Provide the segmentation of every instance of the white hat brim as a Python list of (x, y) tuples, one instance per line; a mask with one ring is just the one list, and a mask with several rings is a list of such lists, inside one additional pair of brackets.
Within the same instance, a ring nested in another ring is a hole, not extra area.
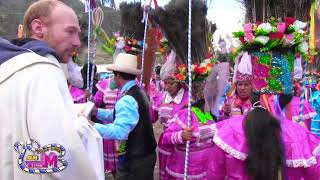
[(106, 68), (107, 70), (112, 71), (116, 71), (125, 73), (135, 75), (141, 75), (142, 71), (138, 69), (127, 68), (122, 66), (120, 66), (113, 64), (109, 64), (111, 65), (107, 65)]

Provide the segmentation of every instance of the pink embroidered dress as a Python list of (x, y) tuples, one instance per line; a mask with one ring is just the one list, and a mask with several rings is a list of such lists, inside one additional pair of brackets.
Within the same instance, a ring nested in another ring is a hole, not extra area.
[[(188, 175), (188, 179), (195, 179), (208, 180), (208, 165), (214, 155), (212, 138), (213, 134), (213, 125), (214, 121), (212, 117), (210, 118), (205, 117), (200, 120), (195, 114), (192, 110), (191, 117), (191, 125), (193, 128), (193, 138), (190, 142), (189, 152)], [(168, 162), (166, 166), (166, 170), (167, 174), (166, 180), (182, 180), (184, 176), (184, 166), (185, 156), (186, 142), (182, 138), (182, 133), (183, 129), (187, 127), (188, 114), (188, 110), (185, 108), (176, 114), (172, 121), (171, 125), (164, 131), (163, 135), (162, 144), (173, 146), (173, 151), (168, 158)]]
[(225, 104), (230, 104), (231, 106), (231, 111), (229, 115), (229, 116), (224, 115), (224, 113), (225, 112), (221, 111), (221, 115), (219, 119), (220, 120), (228, 119), (230, 117), (240, 115), (246, 115), (249, 111), (251, 109), (252, 105), (250, 101), (250, 99), (245, 100), (241, 100), (237, 95), (230, 97), (226, 100)]
[[(244, 116), (236, 116), (224, 121), (220, 122), (214, 125), (215, 134), (213, 140), (216, 145), (212, 150), (214, 154), (211, 161), (210, 160), (208, 175), (209, 173), (209, 179), (220, 180), (251, 180), (246, 171), (245, 161), (248, 152), (244, 129), (243, 127), (244, 121)], [(288, 180), (318, 180), (320, 176), (320, 139), (301, 126), (289, 120), (285, 119), (281, 121), (282, 137), (284, 145), (287, 169), (286, 172)]]
[[(299, 115), (300, 97), (298, 97), (294, 96), (291, 101), (286, 107), (285, 109), (285, 113), (287, 118), (294, 121), (298, 121), (300, 116)], [(309, 130), (311, 130), (311, 119), (317, 116), (317, 113), (309, 103), (310, 102), (305, 101), (304, 103), (302, 115), (302, 118), (308, 129)]]
[[(115, 104), (117, 100), (118, 93), (118, 89), (112, 90), (109, 87), (110, 84), (112, 80), (112, 78), (107, 78), (109, 79), (104, 79), (98, 82), (96, 86), (98, 90), (94, 97), (95, 106), (107, 109), (113, 109)], [(109, 171), (114, 172), (116, 171), (117, 158), (116, 151), (115, 146), (116, 148), (115, 141), (113, 140), (109, 140), (103, 139), (103, 145), (104, 161), (104, 165), (105, 171)]]
[[(158, 120), (164, 125), (164, 129), (168, 127), (169, 125), (169, 119), (173, 118), (174, 114), (185, 107), (186, 104), (187, 106), (188, 100), (188, 91), (187, 91), (183, 88), (181, 88), (178, 92), (176, 96), (172, 98), (169, 93), (165, 92), (153, 97), (151, 100), (152, 104), (152, 108), (151, 113), (152, 121), (155, 122)], [(173, 147), (171, 145), (167, 145), (163, 144), (162, 140), (163, 138), (163, 132), (160, 136), (158, 143), (159, 159), (159, 167), (160, 179), (165, 179), (166, 175), (165, 166), (166, 168), (167, 160), (168, 156), (170, 156), (172, 151), (173, 151)]]
[(70, 87), (69, 85), (69, 90), (70, 92), (74, 103), (86, 103), (87, 101), (85, 94), (85, 90), (81, 89), (71, 85)]

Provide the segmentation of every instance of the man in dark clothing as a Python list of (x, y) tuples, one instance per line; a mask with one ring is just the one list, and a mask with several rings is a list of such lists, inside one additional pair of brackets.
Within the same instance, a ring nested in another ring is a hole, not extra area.
[(106, 68), (114, 72), (114, 77), (113, 82), (120, 90), (120, 97), (113, 110), (99, 109), (94, 109), (93, 114), (99, 121), (109, 121), (113, 123), (104, 125), (95, 122), (94, 126), (104, 139), (114, 139), (120, 141), (117, 151), (119, 155), (119, 160), (116, 178), (118, 180), (129, 180), (133, 179), (142, 180), (153, 180), (153, 172), (156, 160), (156, 153), (155, 151), (156, 145), (149, 113), (149, 102), (145, 94), (135, 82), (136, 75), (141, 74), (141, 70), (137, 70), (137, 56), (121, 53), (117, 57), (115, 63)]

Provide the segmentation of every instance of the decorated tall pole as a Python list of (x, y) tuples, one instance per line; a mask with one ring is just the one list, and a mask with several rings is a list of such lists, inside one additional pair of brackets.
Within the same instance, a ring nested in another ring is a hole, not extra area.
[[(192, 15), (192, 0), (189, 0), (189, 5), (188, 28), (188, 83), (188, 121), (187, 126), (190, 127), (191, 121), (191, 110), (192, 92), (192, 72), (191, 74), (192, 64), (191, 48), (192, 38), (191, 34), (192, 32), (192, 27), (191, 29), (192, 23), (191, 19)], [(188, 162), (189, 152), (190, 142), (188, 139), (186, 146), (186, 150), (184, 168), (184, 180), (187, 180), (188, 174)]]
[(144, 69), (145, 56), (146, 44), (147, 33), (148, 25), (148, 21), (149, 9), (152, 1), (150, 0), (148, 4), (146, 0), (146, 3), (144, 7), (144, 13), (143, 17), (142, 22), (143, 23), (145, 24), (144, 28), (143, 45), (142, 56), (141, 63), (141, 67), (142, 71), (140, 79), (140, 86), (142, 86), (144, 71), (145, 67)]
[(88, 26), (87, 39), (88, 37), (87, 42), (87, 61), (88, 65), (87, 72), (87, 78), (86, 76), (87, 81), (87, 85), (86, 89), (89, 90), (89, 73), (90, 65), (89, 67), (90, 61), (90, 47), (91, 43), (90, 45), (91, 37), (91, 0), (86, 0), (85, 3), (86, 3), (85, 6), (86, 10), (85, 10), (88, 14)]
[[(92, 97), (93, 93), (92, 93), (94, 77), (95, 67), (96, 47), (97, 49), (97, 35), (98, 34), (94, 33), (94, 37), (93, 42), (94, 44), (92, 52), (92, 66), (91, 75), (90, 86), (89, 90), (91, 95), (90, 100)], [(99, 7), (94, 9), (93, 14), (92, 21), (95, 29), (98, 28), (100, 28), (102, 24), (104, 16), (104, 14), (103, 10)]]

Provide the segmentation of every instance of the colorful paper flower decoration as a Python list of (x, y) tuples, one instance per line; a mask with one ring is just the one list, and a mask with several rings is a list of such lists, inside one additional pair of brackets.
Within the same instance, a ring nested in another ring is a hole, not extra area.
[(242, 44), (238, 51), (249, 51), (251, 50), (256, 51), (260, 51), (264, 52), (277, 50), (286, 51), (292, 51), (296, 54), (302, 54), (303, 58), (309, 60), (310, 58), (310, 50), (307, 42), (309, 33), (308, 30), (308, 24), (291, 17), (287, 17), (283, 22), (278, 22), (273, 18), (270, 19), (269, 22), (260, 24), (253, 24), (249, 23), (243, 25), (243, 29), (237, 32), (234, 32), (233, 35), (240, 40)]

